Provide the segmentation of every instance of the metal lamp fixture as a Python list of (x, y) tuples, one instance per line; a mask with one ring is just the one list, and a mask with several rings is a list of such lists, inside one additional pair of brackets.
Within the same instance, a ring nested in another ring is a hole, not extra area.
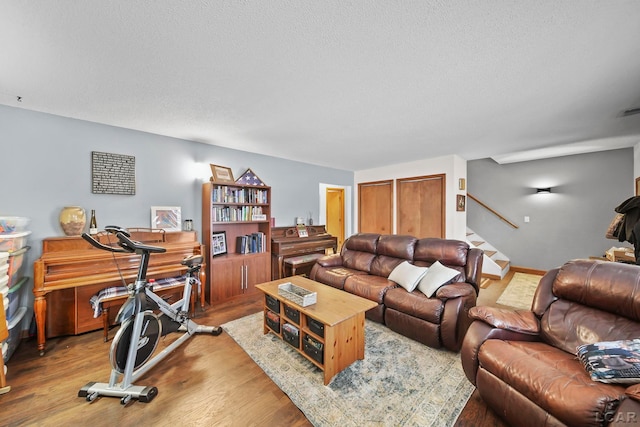
[(536, 191), (537, 194), (546, 194), (551, 193), (551, 188), (549, 187), (547, 188), (537, 188)]

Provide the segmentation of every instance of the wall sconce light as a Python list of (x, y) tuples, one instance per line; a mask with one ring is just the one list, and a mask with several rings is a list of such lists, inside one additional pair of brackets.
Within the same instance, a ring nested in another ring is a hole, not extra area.
[(536, 190), (536, 194), (547, 194), (551, 193), (551, 188), (549, 187), (547, 188), (537, 188)]

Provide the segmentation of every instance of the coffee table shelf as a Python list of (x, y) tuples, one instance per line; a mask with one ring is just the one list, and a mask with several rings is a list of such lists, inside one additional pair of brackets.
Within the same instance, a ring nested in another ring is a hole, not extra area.
[[(256, 285), (257, 289), (265, 293), (264, 319), (263, 323), (264, 333), (272, 333), (291, 344), (284, 336), (284, 324), (290, 324), (298, 328), (298, 345), (293, 347), (304, 357), (324, 371), (324, 384), (327, 385), (334, 376), (355, 361), (364, 359), (364, 323), (366, 310), (376, 307), (377, 303), (319, 283), (300, 276), (296, 276)], [(288, 282), (317, 293), (317, 303), (304, 307), (278, 295), (278, 285)], [(308, 336), (307, 345), (305, 349), (305, 340)]]

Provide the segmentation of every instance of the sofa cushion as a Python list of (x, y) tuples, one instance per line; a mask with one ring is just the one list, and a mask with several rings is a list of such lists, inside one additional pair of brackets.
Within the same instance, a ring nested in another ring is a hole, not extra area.
[(414, 256), (414, 248), (417, 240), (415, 237), (403, 235), (381, 235), (378, 240), (376, 253), (379, 255), (383, 255), (391, 257), (409, 260), (412, 260)]
[(541, 342), (507, 341), (496, 340), (486, 340), (479, 350), (478, 359), (482, 368), (508, 385), (562, 422), (568, 425), (593, 426), (602, 425), (602, 421), (612, 414), (619, 402), (619, 398), (624, 392), (624, 387), (617, 385), (598, 383), (591, 380), (574, 355)]
[(450, 282), (461, 274), (459, 271), (442, 265), (438, 260), (428, 268), (426, 273), (419, 282), (417, 286), (418, 290), (420, 291), (428, 297), (431, 297), (439, 287)]
[(467, 263), (467, 256), (469, 249), (469, 245), (464, 241), (450, 239), (448, 240), (436, 238), (422, 238), (417, 241), (414, 252), (414, 261), (424, 261), (430, 264), (436, 261), (440, 261), (443, 265), (454, 266), (464, 267)]
[(344, 288), (344, 284), (347, 278), (352, 275), (366, 275), (366, 272), (340, 267), (327, 268), (316, 265), (315, 267), (315, 273), (312, 280), (314, 280), (341, 290)]
[(404, 261), (396, 266), (389, 275), (388, 279), (398, 284), (409, 292), (412, 292), (417, 286), (419, 281), (420, 281), (427, 271), (427, 267), (418, 267), (411, 264), (408, 261)]
[(382, 304), (386, 292), (392, 288), (397, 287), (396, 283), (389, 280), (385, 277), (370, 275), (352, 275), (347, 278), (344, 284), (344, 290), (348, 292), (376, 302)]
[(354, 270), (358, 270), (364, 273), (369, 273), (372, 263), (376, 257), (376, 255), (372, 253), (358, 251), (354, 251), (350, 250), (343, 253), (343, 266), (350, 269)]
[(574, 302), (565, 300), (556, 300), (549, 307), (540, 320), (541, 330), (541, 336), (544, 341), (569, 353), (576, 354), (576, 348), (581, 345), (602, 341), (630, 339), (637, 338), (640, 330), (640, 322), (635, 322), (624, 317)]
[(422, 293), (416, 290), (412, 292), (408, 292), (404, 289), (398, 287), (387, 291), (384, 298), (384, 303), (387, 308), (391, 308), (406, 314), (436, 324), (440, 324), (442, 313), (444, 309), (444, 301), (436, 298), (428, 298)]
[(594, 263), (589, 260), (575, 260), (562, 265), (553, 283), (552, 293), (560, 299), (577, 302), (582, 305), (592, 307), (640, 322), (640, 273), (638, 266), (619, 263), (612, 263), (604, 261)]

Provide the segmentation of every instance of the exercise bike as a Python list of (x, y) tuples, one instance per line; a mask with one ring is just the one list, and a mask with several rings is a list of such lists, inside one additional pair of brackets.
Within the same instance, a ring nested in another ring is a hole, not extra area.
[[(100, 396), (119, 397), (124, 406), (134, 399), (146, 403), (151, 401), (158, 393), (157, 388), (152, 386), (137, 386), (132, 383), (159, 363), (175, 349), (196, 333), (203, 333), (218, 336), (224, 331), (218, 326), (202, 326), (189, 319), (189, 306), (192, 288), (202, 263), (202, 255), (191, 255), (181, 261), (187, 270), (182, 298), (171, 305), (152, 291), (152, 286), (146, 281), (146, 273), (151, 254), (166, 252), (165, 248), (148, 245), (132, 240), (128, 230), (115, 226), (107, 226), (105, 230), (118, 238), (117, 246), (106, 246), (85, 233), (81, 236), (95, 247), (104, 250), (119, 253), (134, 253), (142, 255), (135, 283), (128, 285), (129, 297), (117, 313), (116, 322), (121, 325), (112, 342), (110, 349), (110, 362), (112, 367), (109, 383), (90, 382), (79, 390), (78, 397), (84, 397), (90, 403)], [(176, 331), (183, 332), (180, 337), (152, 358), (161, 337)], [(121, 375), (123, 380), (117, 382)], [(157, 315), (153, 310), (161, 312)]]

